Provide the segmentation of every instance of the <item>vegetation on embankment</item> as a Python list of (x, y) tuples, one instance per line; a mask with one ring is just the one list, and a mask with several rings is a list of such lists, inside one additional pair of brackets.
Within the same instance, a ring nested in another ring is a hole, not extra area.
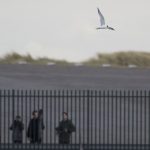
[[(133, 65), (139, 67), (150, 67), (150, 53), (148, 52), (137, 52), (130, 51), (126, 52), (119, 52), (104, 54), (97, 54), (95, 58), (91, 58), (85, 61), (79, 63), (88, 66), (101, 66), (105, 64), (108, 64), (113, 67), (128, 67), (129, 65)], [(24, 55), (19, 54), (15, 52), (11, 53), (4, 55), (6, 56), (0, 57), (0, 64), (42, 64), (42, 65), (46, 64), (53, 65), (51, 64), (68, 65), (73, 65), (74, 63), (66, 61), (67, 60), (59, 60), (53, 59), (46, 57), (33, 58), (30, 54)]]
[(84, 62), (84, 64), (89, 65), (93, 65), (95, 66), (105, 64), (110, 64), (111, 66), (118, 67), (126, 67), (130, 65), (134, 65), (138, 67), (150, 67), (150, 53), (146, 52), (137, 52), (130, 51), (126, 52), (118, 52), (106, 54), (96, 54), (98, 55), (94, 58), (92, 58)]
[(30, 54), (24, 55), (19, 54), (15, 52), (7, 54), (6, 55), (0, 58), (0, 63), (3, 64), (44, 64), (42, 65), (47, 64), (58, 64), (65, 65), (70, 63), (64, 60), (59, 60), (51, 59), (47, 57), (45, 57), (33, 58)]

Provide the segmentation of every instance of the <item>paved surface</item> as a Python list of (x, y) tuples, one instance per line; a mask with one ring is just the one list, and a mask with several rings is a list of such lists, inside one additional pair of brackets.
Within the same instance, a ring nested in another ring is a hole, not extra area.
[(58, 66), (30, 65), (0, 65), (0, 88), (3, 89), (101, 89), (99, 90), (106, 89), (120, 89), (124, 90), (131, 89), (137, 90), (135, 89), (150, 89), (150, 69), (122, 69), (106, 68), (94, 67), (96, 68), (88, 67), (79, 66), (81, 67)]

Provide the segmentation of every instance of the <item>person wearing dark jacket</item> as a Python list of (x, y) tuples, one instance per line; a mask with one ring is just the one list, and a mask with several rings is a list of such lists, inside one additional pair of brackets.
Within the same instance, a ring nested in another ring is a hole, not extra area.
[(41, 143), (43, 139), (43, 131), (45, 127), (43, 121), (43, 111), (44, 110), (40, 109), (38, 115), (38, 142)]
[(29, 139), (31, 144), (32, 143), (38, 143), (38, 112), (37, 111), (33, 111), (32, 116), (34, 117), (30, 120), (27, 132), (27, 136)]
[(43, 117), (43, 110), (39, 110), (39, 112), (37, 111), (35, 111), (32, 113), (33, 117), (30, 121), (29, 124), (27, 134), (28, 139), (29, 137), (30, 143), (41, 143), (43, 139), (43, 131), (45, 127), (44, 128)]
[(11, 129), (13, 131), (12, 135), (12, 139), (13, 143), (22, 143), (23, 135), (24, 124), (22, 123), (21, 118), (20, 116), (16, 116), (16, 119), (15, 119), (10, 127), (10, 131)]
[(68, 113), (67, 112), (63, 112), (63, 120), (61, 121), (60, 122), (58, 127), (56, 127), (56, 130), (59, 136), (59, 144), (69, 144), (70, 142), (70, 137), (73, 131), (74, 133), (76, 129), (71, 120), (68, 119)]

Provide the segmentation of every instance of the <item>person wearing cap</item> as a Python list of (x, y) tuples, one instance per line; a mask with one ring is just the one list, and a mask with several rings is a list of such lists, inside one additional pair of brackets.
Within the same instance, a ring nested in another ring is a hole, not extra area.
[(68, 119), (68, 113), (67, 112), (63, 112), (63, 119), (64, 120), (60, 121), (59, 126), (55, 128), (59, 136), (59, 144), (69, 144), (70, 142), (70, 138), (73, 131), (74, 133), (76, 129), (71, 120)]
[(16, 117), (11, 126), (10, 125), (10, 130), (14, 131), (12, 133), (12, 139), (13, 143), (22, 143), (23, 135), (24, 124), (22, 123), (21, 118), (20, 116), (16, 116)]

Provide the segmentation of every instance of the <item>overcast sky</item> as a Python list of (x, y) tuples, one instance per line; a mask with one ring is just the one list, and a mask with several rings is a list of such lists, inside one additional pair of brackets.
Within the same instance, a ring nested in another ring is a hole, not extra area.
[[(4, 55), (5, 53), (13, 51), (18, 52), (21, 54), (25, 54), (29, 53), (34, 56), (47, 56), (51, 58), (64, 59), (72, 61), (80, 61), (94, 56), (98, 53), (113, 52), (123, 50), (150, 51), (150, 0), (0, 0), (0, 55)], [(99, 17), (97, 13), (97, 6), (99, 8), (105, 17), (107, 25), (114, 27), (117, 31), (97, 30), (96, 29), (99, 25)]]

